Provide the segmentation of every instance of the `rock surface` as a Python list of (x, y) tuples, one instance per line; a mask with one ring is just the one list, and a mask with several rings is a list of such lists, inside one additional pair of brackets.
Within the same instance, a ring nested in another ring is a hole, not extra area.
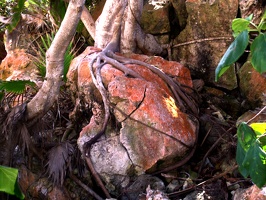
[[(112, 106), (113, 124), (117, 124), (116, 128), (110, 124), (105, 135), (101, 140), (92, 146), (91, 155), (94, 165), (96, 169), (108, 186), (109, 190), (117, 186), (125, 186), (129, 183), (130, 177), (142, 174), (151, 169), (156, 170), (173, 164), (185, 156), (192, 149), (195, 144), (197, 136), (197, 124), (191, 119), (189, 115), (180, 111), (167, 85), (158, 76), (143, 66), (132, 64), (127, 64), (126, 66), (138, 72), (144, 79), (140, 79), (127, 77), (120, 71), (107, 64), (103, 67), (101, 72), (104, 84), (108, 91), (109, 99)], [(91, 81), (88, 63), (98, 50), (90, 47), (72, 62), (68, 75), (68, 79), (71, 85), (75, 85), (72, 89), (75, 96), (84, 97), (85, 104), (93, 110), (92, 117), (89, 124), (82, 129), (78, 143), (81, 150), (83, 144), (91, 138), (93, 134), (100, 130), (102, 123), (103, 109), (101, 105), (101, 97)], [(182, 84), (192, 88), (192, 81), (190, 75), (189, 70), (177, 62), (169, 62), (159, 57), (151, 57), (133, 54), (126, 55), (126, 57), (137, 59), (152, 64), (156, 66), (166, 73), (174, 77)], [(86, 59), (82, 61), (85, 55), (89, 55)]]
[(246, 189), (238, 189), (235, 193), (233, 199), (234, 200), (244, 199), (247, 200), (266, 200), (266, 188), (264, 187), (260, 189), (255, 185), (252, 186)]
[(39, 72), (36, 66), (33, 61), (33, 56), (27, 53), (26, 53), (24, 49), (16, 49), (13, 51), (9, 52), (6, 56), (2, 61), (0, 67), (1, 74), (0, 75), (0, 79), (5, 80), (30, 80), (34, 82), (38, 81), (38, 77)]
[(227, 73), (227, 75), (224, 75), (218, 83), (214, 83), (214, 72), (219, 62), (232, 40), (230, 27), (233, 19), (237, 16), (238, 2), (234, 0), (219, 1), (219, 0), (208, 1), (198, 0), (188, 0), (185, 2), (186, 10), (188, 15), (186, 27), (174, 40), (173, 49), (173, 60), (180, 61), (183, 63), (187, 64), (193, 76), (201, 78), (206, 82), (210, 82), (231, 90), (236, 87), (236, 78), (233, 71)]
[(251, 61), (247, 61), (241, 68), (239, 72), (239, 84), (240, 90), (245, 97), (246, 97), (250, 104), (254, 107), (258, 105), (266, 102), (265, 92), (266, 90), (266, 79), (265, 75), (261, 74), (255, 70), (250, 62)]

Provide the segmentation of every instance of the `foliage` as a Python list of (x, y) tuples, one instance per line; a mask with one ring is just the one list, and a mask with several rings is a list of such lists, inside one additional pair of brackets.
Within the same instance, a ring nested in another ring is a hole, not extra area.
[[(235, 39), (229, 47), (223, 56), (218, 65), (215, 71), (215, 81), (217, 81), (222, 75), (230, 66), (232, 64), (236, 62), (245, 51), (250, 41), (251, 44), (250, 49), (251, 63), (256, 70), (260, 73), (266, 72), (266, 33), (262, 32), (266, 30), (266, 10), (263, 15), (259, 24), (257, 25), (252, 22), (252, 15), (245, 19), (239, 18), (234, 19), (232, 23), (233, 37), (234, 35)], [(250, 35), (253, 35), (255, 33), (257, 34), (254, 40), (251, 39)]]
[(266, 147), (266, 123), (254, 123), (249, 126), (245, 123), (241, 123), (238, 128), (237, 131), (238, 142), (237, 147), (236, 159), (239, 166), (239, 170), (242, 175), (246, 178), (250, 176), (252, 180), (258, 187), (263, 187), (266, 183), (266, 151), (265, 153)]
[[(240, 58), (247, 48), (249, 43), (251, 43), (250, 48), (251, 65), (260, 73), (266, 72), (266, 32), (265, 34), (266, 26), (266, 11), (265, 11), (258, 26), (252, 22), (253, 15), (251, 15), (245, 19), (237, 18), (233, 20), (232, 25), (233, 35), (235, 39), (231, 44), (223, 56), (218, 65), (215, 72), (215, 81), (217, 81), (228, 68)], [(252, 180), (258, 187), (263, 187), (266, 183), (266, 123), (254, 123), (249, 126), (247, 123), (243, 122), (237, 127), (237, 135), (238, 141), (237, 145), (236, 160), (239, 166), (240, 173), (246, 178), (250, 176)], [(251, 38), (256, 34), (254, 39)]]
[(41, 22), (43, 18), (44, 19), (51, 24), (57, 26), (61, 21), (64, 16), (66, 9), (65, 2), (62, 0), (58, 1), (42, 0), (6, 0), (8, 1), (0, 2), (0, 17), (5, 18), (6, 18), (6, 23), (2, 26), (0, 27), (2, 30), (6, 27), (9, 32), (12, 32), (17, 26), (21, 19), (22, 14), (27, 14), (34, 15), (38, 16), (38, 18)]
[(18, 169), (14, 168), (7, 167), (3, 166), (0, 166), (0, 191), (13, 195), (16, 195), (19, 199), (23, 199), (25, 198), (23, 193), (22, 193), (20, 189), (17, 181), (18, 173)]
[[(45, 58), (46, 53), (50, 46), (54, 38), (54, 34), (52, 33), (46, 33), (45, 35), (40, 37), (41, 38), (41, 42), (37, 43), (38, 48), (35, 52), (39, 54), (35, 62), (36, 66), (37, 66), (42, 77), (45, 77), (46, 71), (46, 56)], [(69, 45), (65, 54), (64, 59), (64, 76), (63, 78), (65, 82), (66, 80), (66, 76), (71, 62), (75, 56), (76, 52), (75, 49), (75, 45), (73, 45), (73, 40), (72, 40)]]
[(27, 80), (20, 80), (4, 81), (0, 80), (0, 102), (4, 96), (4, 92), (17, 94), (21, 94), (24, 93), (25, 90), (27, 85), (34, 86), (35, 86), (35, 83)]

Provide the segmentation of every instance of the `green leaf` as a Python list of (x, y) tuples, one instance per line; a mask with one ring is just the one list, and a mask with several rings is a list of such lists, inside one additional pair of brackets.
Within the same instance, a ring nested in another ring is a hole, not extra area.
[(24, 196), (20, 189), (18, 184), (17, 181), (18, 173), (18, 169), (2, 166), (0, 166), (0, 191), (13, 195), (16, 195), (18, 198), (23, 199), (24, 199)]
[(260, 73), (266, 72), (266, 33), (262, 34), (261, 34), (255, 38), (251, 46), (251, 62), (254, 68)]
[[(264, 150), (262, 149), (260, 144), (259, 139), (256, 138), (256, 135), (253, 129), (245, 123), (244, 122), (239, 125), (237, 132), (238, 142), (237, 147), (236, 160), (239, 166), (239, 170), (241, 174), (245, 177), (246, 177), (250, 176), (253, 182), (259, 187), (261, 187), (266, 184), (266, 154)], [(262, 135), (265, 130), (265, 123), (256, 123), (251, 125), (254, 127), (255, 131), (260, 132), (259, 135)]]
[(4, 90), (8, 92), (16, 93), (17, 94), (21, 94), (25, 91), (26, 85), (35, 86), (35, 83), (27, 80), (14, 80), (10, 81), (1, 81), (0, 84), (0, 91)]
[(232, 29), (234, 33), (233, 36), (236, 37), (242, 32), (246, 30), (248, 30), (249, 24), (250, 24), (250, 20), (249, 19), (237, 18), (233, 20), (232, 23)]
[(266, 150), (266, 123), (254, 123), (250, 124), (250, 128), (251, 126), (252, 128), (255, 132), (260, 143), (260, 147), (261, 146), (263, 150)]
[(263, 135), (266, 131), (266, 123), (254, 123), (250, 124), (250, 126), (255, 132), (257, 136)]
[(245, 158), (242, 164), (244, 168), (245, 168), (249, 171), (252, 181), (260, 188), (266, 184), (266, 165), (265, 163), (266, 159), (266, 155), (259, 145), (258, 142), (254, 142), (250, 147), (246, 154)]
[(238, 126), (237, 131), (237, 133), (238, 141), (241, 146), (244, 150), (244, 151), (248, 151), (249, 148), (252, 143), (256, 140), (256, 136), (253, 130), (250, 126), (247, 125), (247, 123), (243, 122)]
[(239, 58), (244, 52), (247, 46), (249, 41), (249, 37), (247, 29), (238, 35), (233, 42), (229, 47), (223, 56), (218, 65), (215, 71), (215, 81), (217, 81), (220, 76), (230, 67), (230, 65), (237, 61)]
[(251, 21), (253, 18), (253, 14), (250, 14), (249, 16), (245, 18), (246, 20)]
[(265, 11), (259, 24), (258, 27), (260, 30), (266, 30), (266, 11)]
[(249, 170), (246, 169), (243, 165), (244, 160), (245, 158), (246, 152), (242, 147), (239, 141), (239, 139), (237, 143), (236, 159), (237, 163), (239, 167), (239, 171), (246, 179), (249, 175)]

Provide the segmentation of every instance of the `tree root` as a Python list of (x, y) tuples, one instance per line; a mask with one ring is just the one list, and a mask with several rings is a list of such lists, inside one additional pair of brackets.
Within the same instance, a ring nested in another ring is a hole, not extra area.
[[(89, 66), (91, 77), (94, 84), (99, 91), (101, 95), (104, 106), (105, 115), (104, 116), (104, 121), (101, 130), (95, 134), (93, 138), (86, 142), (83, 147), (87, 163), (94, 177), (105, 194), (109, 198), (110, 196), (94, 168), (90, 158), (90, 153), (91, 147), (105, 132), (110, 116), (110, 103), (108, 97), (107, 91), (104, 86), (101, 75), (101, 69), (105, 64), (109, 64), (120, 71), (124, 72), (125, 76), (142, 79), (145, 79), (133, 70), (125, 66), (125, 64), (134, 64), (141, 65), (146, 67), (154, 73), (158, 75), (161, 79), (165, 81), (171, 90), (179, 107), (182, 112), (190, 113), (194, 116), (198, 116), (198, 109), (195, 103), (194, 99), (190, 98), (184, 91), (185, 91), (179, 83), (175, 81), (161, 70), (153, 65), (148, 64), (144, 62), (138, 60), (126, 58), (115, 54), (111, 51), (107, 50), (103, 50), (103, 51), (99, 53), (90, 61)], [(193, 153), (187, 157), (192, 157)], [(194, 153), (195, 148), (192, 152)]]

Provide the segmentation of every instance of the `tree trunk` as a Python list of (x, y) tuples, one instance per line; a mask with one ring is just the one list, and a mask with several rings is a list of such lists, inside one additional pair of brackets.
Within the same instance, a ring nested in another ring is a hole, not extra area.
[(31, 101), (27, 104), (27, 119), (30, 120), (42, 117), (51, 107), (54, 103), (58, 96), (63, 76), (64, 60), (64, 55), (71, 40), (76, 32), (76, 28), (80, 19), (85, 0), (71, 0), (68, 6), (67, 11), (59, 29), (51, 45), (46, 54), (46, 79), (43, 83), (42, 87)]
[[(113, 37), (119, 38), (119, 45), (121, 53), (140, 52), (150, 55), (154, 54), (158, 55), (162, 53), (162, 48), (153, 36), (149, 34), (145, 34), (141, 28), (140, 24), (140, 20), (142, 12), (143, 4), (143, 0), (108, 0), (105, 5), (101, 15), (96, 23), (96, 28), (95, 47), (102, 48), (106, 47)], [(121, 27), (121, 33), (116, 31)]]

